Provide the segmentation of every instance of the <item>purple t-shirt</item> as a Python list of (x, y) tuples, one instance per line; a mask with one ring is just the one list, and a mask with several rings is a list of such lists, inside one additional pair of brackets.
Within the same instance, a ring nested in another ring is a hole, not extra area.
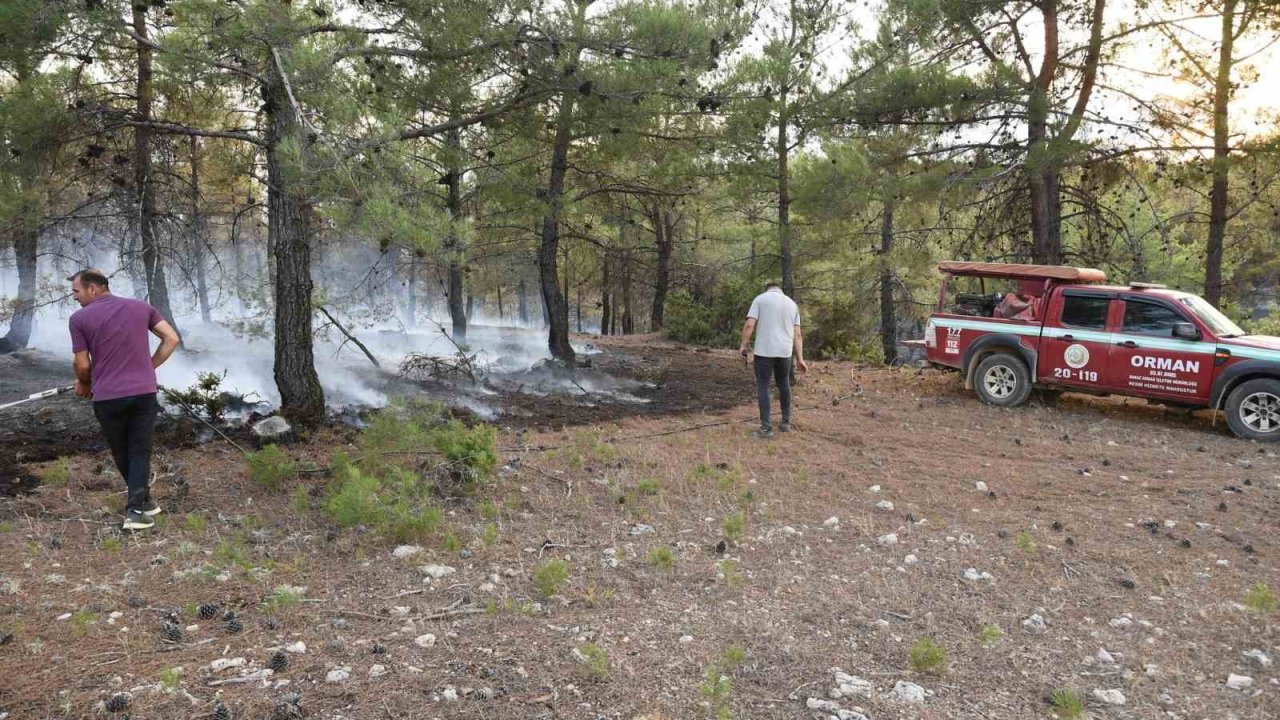
[(94, 402), (157, 392), (157, 377), (151, 361), (149, 331), (164, 319), (155, 308), (143, 301), (112, 295), (105, 295), (78, 310), (71, 316), (69, 325), (73, 352), (89, 351), (91, 358), (91, 377)]

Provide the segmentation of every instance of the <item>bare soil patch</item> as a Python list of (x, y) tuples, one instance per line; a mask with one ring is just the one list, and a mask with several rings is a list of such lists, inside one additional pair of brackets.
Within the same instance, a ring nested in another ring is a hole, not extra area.
[[(410, 559), (393, 558), (393, 545), (364, 532), (337, 528), (317, 509), (327, 492), (323, 475), (302, 475), (274, 493), (252, 484), (237, 453), (220, 444), (161, 451), (156, 495), (167, 511), (162, 528), (117, 538), (111, 508), (123, 487), (98, 452), (66, 459), (67, 478), (0, 504), (0, 613), (1, 711), (13, 717), (90, 717), (114, 693), (131, 692), (132, 718), (208, 718), (219, 700), (238, 717), (265, 717), (293, 691), (306, 717), (495, 718), (822, 718), (836, 713), (808, 709), (808, 699), (827, 699), (837, 668), (870, 681), (869, 694), (834, 701), (871, 718), (1050, 718), (1050, 691), (1073, 688), (1095, 718), (1271, 718), (1280, 714), (1280, 674), (1241, 655), (1255, 648), (1280, 661), (1279, 616), (1246, 609), (1245, 593), (1260, 581), (1279, 591), (1280, 464), (1274, 448), (1238, 441), (1200, 415), (1185, 417), (1136, 402), (1067, 396), (1056, 406), (1003, 411), (979, 404), (953, 374), (820, 363), (796, 390), (796, 431), (769, 441), (755, 440), (752, 378), (730, 351), (700, 352), (647, 341), (600, 341), (667, 371), (653, 382), (667, 397), (632, 409), (564, 407), (501, 423), (502, 469), (472, 498), (446, 506), (447, 532)], [(302, 465), (326, 465), (336, 449), (350, 449), (355, 430), (335, 426), (288, 450)], [(911, 668), (909, 649), (925, 637), (947, 650), (939, 674)], [(268, 667), (274, 648), (299, 642), (307, 649), (265, 680), (225, 683)], [(550, 597), (538, 590), (539, 568), (563, 560), (568, 576)], [(237, 611), (238, 633), (193, 612), (201, 602)], [(905, 702), (893, 692), (898, 681), (917, 683), (928, 693), (922, 703)], [(176, 644), (161, 637), (171, 611), (186, 629)], [(1124, 705), (1104, 705), (1094, 690), (1120, 690)], [(1252, 678), (1248, 690), (1227, 687), (1230, 673)], [(218, 658), (245, 658), (243, 666), (211, 670)], [(1022, 623), (1037, 614), (1045, 632), (1029, 633)], [(296, 588), (296, 598), (283, 602), (280, 587)], [(969, 568), (991, 579), (964, 580)]]

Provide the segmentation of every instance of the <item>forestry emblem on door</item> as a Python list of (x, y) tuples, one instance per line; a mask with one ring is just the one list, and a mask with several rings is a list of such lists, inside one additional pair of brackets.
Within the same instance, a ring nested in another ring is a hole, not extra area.
[(1090, 359), (1090, 353), (1086, 347), (1077, 343), (1069, 346), (1064, 352), (1064, 360), (1068, 366), (1074, 369), (1082, 368), (1087, 365)]

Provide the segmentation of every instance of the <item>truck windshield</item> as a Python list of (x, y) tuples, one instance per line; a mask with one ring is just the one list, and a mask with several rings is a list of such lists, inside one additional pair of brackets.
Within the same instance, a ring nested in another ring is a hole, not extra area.
[(1186, 296), (1179, 299), (1185, 306), (1203, 322), (1204, 322), (1217, 337), (1235, 337), (1242, 336), (1247, 333), (1209, 303), (1198, 296)]

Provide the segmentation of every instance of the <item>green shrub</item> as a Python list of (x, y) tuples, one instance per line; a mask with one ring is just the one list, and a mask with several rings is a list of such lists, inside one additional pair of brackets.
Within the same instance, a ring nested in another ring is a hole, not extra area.
[(636, 491), (639, 495), (648, 496), (657, 496), (661, 494), (661, 487), (658, 481), (653, 479), (646, 479), (639, 482), (636, 487)]
[(225, 412), (228, 395), (222, 392), (221, 385), (226, 375), (226, 370), (221, 374), (210, 372), (204, 372), (199, 374), (195, 383), (183, 390), (165, 388), (161, 391), (167, 401), (180, 405), (184, 405), (193, 412), (201, 414), (205, 419), (216, 423), (221, 421)]
[(1003, 638), (1004, 633), (998, 625), (989, 623), (983, 625), (979, 633), (979, 642), (984, 645), (993, 645)]
[(1246, 593), (1245, 600), (1245, 605), (1251, 610), (1259, 614), (1267, 614), (1276, 610), (1277, 606), (1277, 598), (1265, 582), (1259, 582)]
[(671, 549), (664, 546), (660, 546), (653, 549), (649, 555), (649, 564), (656, 569), (662, 571), (667, 572), (673, 570), (675, 566), (675, 558)]
[(1059, 718), (1063, 720), (1073, 720), (1084, 717), (1084, 707), (1083, 698), (1076, 690), (1067, 688), (1060, 688), (1052, 691), (1050, 695), (1049, 701)]
[(269, 490), (275, 491), (280, 489), (285, 480), (292, 477), (296, 472), (296, 463), (275, 444), (269, 444), (260, 450), (246, 454), (246, 462), (251, 479)]
[(741, 512), (736, 512), (725, 517), (722, 523), (722, 530), (726, 539), (737, 544), (742, 538), (745, 532), (745, 515)]
[(947, 654), (945, 648), (928, 638), (921, 638), (914, 643), (909, 651), (909, 664), (915, 672), (940, 675), (945, 671)]
[(183, 522), (185, 529), (194, 533), (203, 534), (207, 526), (207, 521), (204, 515), (200, 513), (188, 513), (184, 518)]
[(335, 522), (344, 527), (352, 527), (359, 524), (368, 524), (375, 525), (382, 508), (378, 495), (380, 484), (376, 478), (363, 472), (352, 466), (347, 466), (338, 478), (325, 505), (325, 511)]
[(302, 601), (302, 595), (299, 589), (286, 585), (282, 585), (277, 587), (273, 593), (265, 598), (263, 602), (263, 608), (269, 612), (274, 612), (283, 609), (300, 605)]
[(544, 597), (549, 598), (557, 594), (564, 583), (568, 578), (569, 570), (567, 562), (563, 560), (558, 559), (545, 562), (535, 571), (533, 578), (534, 588)]
[(161, 670), (158, 674), (158, 678), (162, 691), (167, 692), (175, 692), (179, 689), (181, 682), (183, 670), (180, 666)]
[(579, 662), (578, 670), (588, 678), (597, 681), (606, 679), (610, 672), (610, 659), (607, 651), (602, 647), (594, 643), (589, 643), (576, 649)]
[(668, 295), (664, 313), (666, 337), (676, 341), (701, 345), (713, 344), (716, 339), (715, 321), (712, 308), (695, 301), (687, 290), (678, 290)]

